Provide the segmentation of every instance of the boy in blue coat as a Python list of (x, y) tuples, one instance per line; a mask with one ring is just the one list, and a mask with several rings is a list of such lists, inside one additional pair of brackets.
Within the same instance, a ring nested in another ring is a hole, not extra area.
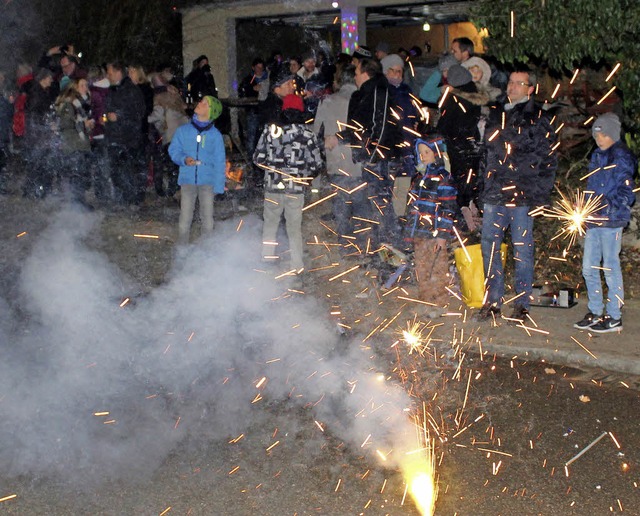
[(172, 160), (180, 166), (178, 180), (181, 193), (178, 244), (188, 244), (196, 199), (198, 199), (203, 232), (211, 233), (213, 229), (213, 194), (220, 194), (224, 193), (226, 179), (225, 174), (226, 157), (222, 135), (214, 125), (214, 121), (222, 114), (222, 105), (217, 98), (207, 95), (196, 105), (191, 122), (181, 126), (176, 130), (168, 150)]
[[(586, 193), (593, 197), (602, 196), (600, 201), (602, 208), (596, 213), (597, 221), (590, 223), (586, 231), (582, 271), (588, 294), (588, 312), (582, 320), (574, 324), (575, 328), (597, 333), (613, 332), (622, 330), (621, 308), (624, 302), (623, 281), (619, 255), (621, 250), (622, 232), (630, 220), (631, 207), (635, 201), (633, 190), (637, 159), (620, 139), (621, 124), (618, 116), (612, 113), (606, 113), (597, 118), (591, 130), (597, 146), (592, 155), (589, 167), (590, 174), (587, 180)], [(606, 315), (600, 271), (603, 270), (608, 292), (606, 303)]]

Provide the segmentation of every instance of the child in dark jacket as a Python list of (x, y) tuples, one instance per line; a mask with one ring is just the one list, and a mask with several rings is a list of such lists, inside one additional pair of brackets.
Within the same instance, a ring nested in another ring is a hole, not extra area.
[(457, 224), (459, 211), (456, 200), (457, 192), (450, 173), (444, 165), (448, 159), (445, 142), (440, 136), (429, 139), (418, 138), (415, 143), (417, 174), (414, 178), (409, 196), (410, 197), (407, 232), (414, 245), (414, 259), (419, 291), (419, 299), (430, 303), (441, 304), (437, 302), (447, 293), (445, 288), (450, 284), (448, 242), (455, 237), (453, 227)]
[[(622, 330), (621, 308), (624, 303), (624, 290), (620, 259), (622, 232), (630, 220), (631, 206), (635, 203), (634, 178), (637, 168), (637, 159), (620, 139), (621, 124), (618, 116), (612, 113), (606, 113), (597, 118), (591, 130), (597, 146), (591, 157), (586, 192), (591, 197), (601, 196), (599, 201), (602, 207), (594, 216), (595, 220), (588, 223), (585, 239), (582, 271), (588, 294), (588, 312), (582, 320), (574, 324), (575, 328), (597, 333), (618, 332)], [(603, 270), (608, 292), (606, 303), (606, 315), (600, 271)]]

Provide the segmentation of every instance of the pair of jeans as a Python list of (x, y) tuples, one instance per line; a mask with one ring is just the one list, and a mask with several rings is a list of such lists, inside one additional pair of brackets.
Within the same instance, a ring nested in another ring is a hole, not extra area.
[(582, 272), (588, 292), (588, 307), (590, 312), (597, 315), (604, 315), (604, 307), (603, 288), (601, 278), (601, 269), (603, 270), (608, 292), (608, 298), (606, 302), (606, 313), (613, 319), (621, 319), (621, 307), (624, 301), (624, 294), (623, 281), (620, 262), (620, 256), (622, 240), (622, 228), (614, 228), (599, 227), (588, 229), (585, 236)]
[(388, 162), (383, 160), (375, 163), (364, 163), (362, 167), (362, 177), (368, 184), (368, 197), (371, 204), (371, 210), (372, 220), (376, 223), (373, 234), (374, 249), (378, 248), (382, 243), (388, 243), (400, 248), (402, 241), (401, 230), (393, 206), (393, 181), (389, 175), (388, 170)]
[(501, 307), (505, 291), (504, 282), (504, 274), (500, 250), (507, 229), (510, 229), (514, 255), (515, 267), (515, 293), (517, 297), (514, 302), (528, 310), (532, 291), (534, 260), (533, 219), (529, 214), (530, 208), (526, 206), (505, 206), (485, 204), (483, 218), (481, 245), (485, 276), (486, 292), (485, 304)]
[[(332, 200), (332, 210), (336, 225), (336, 229), (341, 242), (344, 243), (348, 242), (353, 243), (364, 253), (367, 248), (367, 241), (371, 236), (371, 232), (367, 228), (371, 228), (371, 206), (368, 196), (368, 191), (366, 186), (359, 188), (364, 182), (363, 177), (354, 177), (339, 175), (331, 175), (329, 181), (334, 187), (333, 191), (337, 194)], [(354, 250), (350, 247), (346, 252)]]

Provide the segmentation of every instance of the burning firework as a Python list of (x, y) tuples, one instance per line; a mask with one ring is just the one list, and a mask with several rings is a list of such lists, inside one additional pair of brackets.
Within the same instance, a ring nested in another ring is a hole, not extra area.
[(435, 478), (435, 466), (434, 441), (430, 438), (426, 423), (426, 407), (424, 407), (424, 418), (416, 417), (416, 428), (420, 445), (418, 449), (406, 454), (400, 465), (408, 490), (412, 497), (417, 508), (422, 515), (429, 516), (433, 515), (437, 496), (437, 486)]
[(602, 195), (598, 196), (593, 196), (583, 191), (576, 190), (573, 197), (566, 195), (559, 189), (560, 198), (553, 207), (544, 211), (543, 215), (549, 217), (558, 219), (562, 221), (562, 226), (553, 239), (561, 238), (569, 238), (568, 249), (574, 244), (577, 237), (585, 235), (587, 224), (603, 220), (595, 214), (604, 207), (602, 203)]

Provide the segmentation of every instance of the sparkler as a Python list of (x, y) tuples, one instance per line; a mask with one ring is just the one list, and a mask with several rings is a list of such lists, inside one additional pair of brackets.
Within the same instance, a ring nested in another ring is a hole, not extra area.
[(563, 238), (569, 238), (568, 250), (574, 244), (577, 237), (585, 235), (587, 224), (591, 222), (596, 222), (603, 219), (596, 217), (596, 213), (605, 206), (601, 203), (602, 195), (595, 197), (579, 190), (571, 197), (558, 190), (561, 196), (560, 200), (556, 202), (552, 208), (544, 210), (543, 216), (554, 218), (558, 219), (562, 221), (562, 226), (558, 232), (552, 239)]
[(427, 328), (424, 324), (414, 320), (413, 322), (407, 322), (407, 328), (401, 331), (402, 340), (406, 343), (410, 350), (409, 355), (416, 351), (421, 355), (422, 355), (428, 344), (428, 338), (433, 330), (433, 326), (429, 335), (425, 337), (423, 333)]

